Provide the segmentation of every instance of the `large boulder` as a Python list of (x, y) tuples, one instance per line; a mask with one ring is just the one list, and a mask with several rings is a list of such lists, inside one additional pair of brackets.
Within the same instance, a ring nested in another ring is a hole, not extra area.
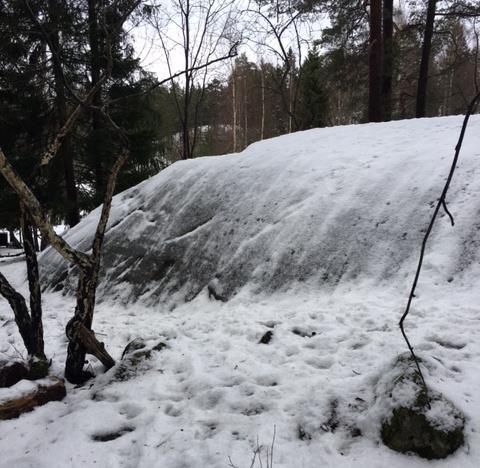
[[(309, 283), (316, 287), (332, 288), (342, 282), (364, 278), (375, 283), (403, 280), (408, 267), (409, 273), (423, 235), (422, 228), (443, 185), (461, 124), (461, 116), (309, 130), (255, 143), (240, 154), (179, 161), (152, 178), (116, 196), (106, 233), (98, 297), (127, 302), (140, 300), (148, 305), (192, 299), (202, 291), (214, 298), (227, 300), (243, 287), (264, 293), (289, 289), (297, 283)], [(432, 236), (448, 240), (445, 256), (430, 259), (430, 267), (435, 269), (440, 261), (444, 280), (451, 276), (459, 280), (480, 257), (480, 231), (474, 221), (480, 211), (480, 198), (468, 195), (480, 192), (480, 168), (477, 155), (480, 144), (480, 118), (473, 115), (462, 152), (462, 161), (449, 195), (450, 204), (462, 203), (462, 217), (456, 220), (457, 228), (452, 238), (450, 223), (439, 223)], [(48, 287), (74, 293), (76, 289), (76, 271), (51, 249), (41, 256), (41, 273)], [(75, 247), (88, 252), (100, 213), (98, 208), (66, 234), (66, 240)]]

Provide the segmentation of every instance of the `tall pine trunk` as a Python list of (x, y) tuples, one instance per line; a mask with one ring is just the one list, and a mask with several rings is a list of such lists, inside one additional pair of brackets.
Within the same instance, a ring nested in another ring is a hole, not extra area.
[[(101, 47), (100, 43), (99, 22), (98, 18), (99, 0), (88, 0), (88, 12), (90, 59), (91, 87), (94, 88), (100, 80), (101, 74), (101, 66), (100, 53)], [(105, 181), (104, 164), (100, 141), (100, 136), (102, 132), (102, 126), (101, 115), (94, 108), (91, 113), (93, 136), (90, 147), (91, 155), (94, 164), (95, 178), (95, 187), (97, 203), (102, 200), (105, 188)], [(93, 97), (92, 102), (93, 106), (99, 108), (102, 104), (101, 88)]]
[(390, 121), (392, 117), (392, 89), (393, 67), (393, 0), (383, 0), (383, 71), (382, 86), (383, 116), (385, 121)]
[[(60, 27), (60, 22), (58, 16), (60, 6), (56, 0), (49, 0), (49, 15), (52, 22), (50, 29), (50, 39), (53, 49), (52, 53), (55, 57), (53, 64), (55, 91), (56, 96), (55, 101), (57, 112), (59, 127), (60, 128), (64, 125), (68, 117), (63, 73), (61, 68), (60, 45), (59, 35)], [(78, 195), (76, 186), (74, 169), (70, 135), (68, 133), (63, 140), (59, 152), (60, 157), (63, 162), (67, 205), (67, 222), (71, 228), (80, 222), (80, 216), (78, 202)]]
[(232, 122), (233, 130), (232, 128), (233, 142), (233, 152), (235, 153), (237, 150), (237, 104), (236, 81), (236, 76), (235, 69), (233, 69), (232, 78)]
[(192, 88), (192, 76), (189, 70), (190, 66), (190, 1), (186, 0), (185, 10), (181, 12), (184, 16), (184, 50), (185, 72), (185, 79), (183, 119), (182, 126), (183, 126), (182, 133), (183, 146), (182, 159), (189, 159), (193, 156), (190, 141), (190, 128), (189, 130), (190, 122), (189, 116)]
[(427, 92), (428, 82), (429, 65), (431, 52), (431, 46), (434, 28), (434, 21), (435, 17), (437, 0), (428, 0), (426, 23), (422, 48), (422, 54), (420, 66), (417, 90), (416, 109), (416, 117), (418, 118), (425, 117), (426, 113)]
[(261, 110), (262, 108), (261, 117), (261, 125), (260, 140), (264, 140), (265, 128), (265, 75), (264, 64), (262, 60), (260, 72), (261, 80), (261, 99), (262, 103)]
[(368, 120), (371, 122), (380, 122), (383, 120), (382, 97), (382, 0), (371, 0), (370, 5), (370, 27), (369, 48), (369, 91), (368, 114)]

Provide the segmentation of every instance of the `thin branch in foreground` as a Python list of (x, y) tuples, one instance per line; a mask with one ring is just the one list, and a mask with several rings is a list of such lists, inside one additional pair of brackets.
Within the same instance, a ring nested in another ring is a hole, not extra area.
[(418, 282), (423, 262), (427, 243), (437, 217), (442, 206), (450, 217), (453, 225), (453, 218), (447, 208), (445, 201), (447, 193), (455, 171), (466, 131), (470, 117), (474, 112), (480, 100), (480, 91), (471, 101), (466, 112), (458, 141), (455, 149), (455, 153), (449, 173), (443, 189), (432, 216), (422, 243), (419, 260), (411, 290), (408, 299), (406, 308), (399, 322), (399, 327), (420, 375), (425, 390), (427, 390), (427, 386), (416, 355), (406, 334), (404, 328), (404, 322), (410, 311), (412, 301), (415, 296), (415, 292)]

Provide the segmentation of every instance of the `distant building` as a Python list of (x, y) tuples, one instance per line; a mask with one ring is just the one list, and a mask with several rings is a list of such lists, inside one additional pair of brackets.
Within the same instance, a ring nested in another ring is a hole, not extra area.
[(10, 243), (9, 233), (6, 231), (0, 231), (0, 247), (8, 247)]

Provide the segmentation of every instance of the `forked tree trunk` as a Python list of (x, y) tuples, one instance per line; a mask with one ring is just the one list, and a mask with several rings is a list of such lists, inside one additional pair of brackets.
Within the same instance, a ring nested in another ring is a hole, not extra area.
[(66, 327), (66, 335), (69, 340), (65, 369), (65, 378), (72, 383), (81, 383), (91, 377), (90, 373), (83, 371), (84, 367), (87, 350), (79, 335), (80, 326), (84, 325), (87, 329), (91, 329), (93, 318), (93, 313), (95, 301), (95, 292), (98, 276), (94, 274), (94, 268), (92, 267), (91, 271), (80, 271), (77, 289), (77, 302), (74, 316), (68, 323)]
[(71, 383), (81, 383), (92, 376), (83, 370), (87, 353), (95, 355), (107, 369), (113, 366), (115, 362), (111, 356), (106, 352), (104, 346), (96, 340), (94, 333), (90, 333), (92, 325), (95, 302), (95, 297), (100, 267), (101, 250), (111, 207), (112, 199), (118, 174), (129, 155), (129, 150), (124, 150), (115, 162), (109, 173), (102, 210), (93, 242), (89, 265), (80, 269), (77, 291), (77, 302), (74, 317), (67, 323), (66, 334), (69, 340), (65, 370), (65, 376)]

